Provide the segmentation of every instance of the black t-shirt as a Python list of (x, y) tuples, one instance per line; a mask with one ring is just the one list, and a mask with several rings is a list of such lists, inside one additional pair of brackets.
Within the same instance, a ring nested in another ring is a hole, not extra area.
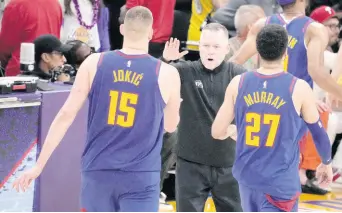
[(176, 152), (178, 156), (186, 160), (210, 166), (221, 167), (232, 167), (235, 157), (235, 142), (230, 138), (223, 140), (215, 140), (211, 135), (211, 127), (216, 115), (224, 100), (225, 92), (227, 87), (232, 79), (237, 75), (241, 74), (247, 70), (241, 66), (228, 62), (224, 62), (218, 67), (212, 71), (206, 69), (202, 64), (200, 60), (196, 61), (182, 61), (172, 64), (178, 69), (181, 79), (181, 94), (183, 101), (180, 110), (180, 121), (178, 129), (178, 142), (176, 148)]

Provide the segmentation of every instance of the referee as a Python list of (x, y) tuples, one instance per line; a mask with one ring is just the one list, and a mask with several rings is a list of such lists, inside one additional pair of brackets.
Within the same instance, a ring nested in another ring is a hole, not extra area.
[(196, 61), (176, 61), (187, 53), (185, 52), (179, 53), (179, 41), (175, 39), (171, 39), (166, 45), (163, 54), (162, 60), (166, 62), (171, 62), (178, 69), (181, 79), (181, 95), (183, 100), (180, 111), (180, 121), (178, 129), (178, 142), (176, 146), (177, 161), (176, 162), (176, 195), (177, 211), (184, 212), (203, 212), (205, 203), (211, 191), (215, 206), (217, 211), (229, 212), (236, 211), (242, 211), (240, 201), (239, 190), (238, 185), (232, 174), (232, 167), (235, 157), (235, 141), (230, 138), (223, 141), (213, 139), (211, 135), (211, 126), (218, 111), (223, 102), (226, 89), (231, 80), (236, 76), (246, 71), (243, 67), (234, 64), (230, 62), (224, 62), (224, 59), (229, 50), (228, 43), (228, 32), (224, 26), (216, 23), (212, 23), (205, 26), (202, 31), (199, 48), (200, 60)]

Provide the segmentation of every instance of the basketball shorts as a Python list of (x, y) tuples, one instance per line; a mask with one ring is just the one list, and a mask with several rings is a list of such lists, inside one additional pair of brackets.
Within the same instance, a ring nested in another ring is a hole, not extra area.
[(276, 197), (268, 195), (258, 190), (255, 190), (241, 184), (239, 184), (239, 186), (241, 201), (242, 208), (244, 212), (298, 212), (298, 208), (299, 194), (293, 198), (288, 200), (280, 197)]
[(88, 172), (83, 172), (81, 179), (81, 211), (100, 212), (115, 212), (119, 211), (126, 212), (157, 212), (159, 207), (160, 183), (160, 172), (133, 172), (111, 171), (92, 171)]

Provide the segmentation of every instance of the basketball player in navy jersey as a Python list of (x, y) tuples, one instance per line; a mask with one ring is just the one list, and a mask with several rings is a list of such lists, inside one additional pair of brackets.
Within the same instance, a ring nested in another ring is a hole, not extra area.
[(138, 6), (131, 9), (127, 12), (124, 23), (120, 28), (124, 38), (123, 49), (89, 56), (80, 67), (74, 85), (66, 102), (52, 124), (37, 163), (35, 167), (27, 172), (14, 183), (14, 187), (19, 191), (20, 187), (24, 192), (32, 180), (38, 177), (50, 156), (60, 142), (81, 107), (87, 98), (89, 99), (88, 135), (82, 159), (81, 209), (85, 211), (124, 211), (135, 212), (140, 211), (149, 212), (158, 211), (160, 187), (161, 148), (164, 129), (169, 132), (174, 132), (179, 121), (180, 93), (180, 78), (176, 69), (147, 54), (149, 41), (152, 37), (153, 32), (152, 28), (153, 18), (151, 12), (146, 8)]
[(235, 77), (227, 87), (225, 99), (216, 117), (212, 127), (212, 134), (214, 138), (221, 139), (233, 135), (229, 128), (232, 121), (235, 117), (237, 132), (236, 159), (233, 168), (233, 174), (239, 183), (239, 187), (243, 210), (251, 212), (260, 211), (265, 212), (298, 211), (298, 199), (301, 189), (298, 170), (299, 160), (299, 149), (300, 129), (303, 119), (313, 136), (314, 141), (323, 163), (317, 168), (317, 177), (320, 185), (328, 185), (332, 182), (331, 149), (329, 139), (319, 118), (319, 114), (315, 105), (315, 98), (312, 90), (307, 82), (283, 71), (282, 61), (286, 54), (288, 39), (287, 31), (281, 26), (272, 24), (264, 27), (258, 34), (256, 40), (257, 50), (260, 56), (260, 68), (256, 71), (252, 71)]
[[(259, 20), (251, 29), (245, 42), (237, 52), (230, 60), (240, 64), (244, 63), (256, 53), (256, 36), (262, 27), (268, 24), (278, 24), (286, 28), (289, 38), (287, 54), (283, 61), (284, 69), (296, 77), (306, 81), (313, 88), (313, 81), (321, 88), (329, 93), (330, 99), (334, 98), (342, 100), (342, 87), (338, 85), (336, 81), (326, 72), (322, 72), (324, 69), (324, 51), (326, 50), (329, 40), (328, 34), (325, 28), (322, 24), (315, 22), (309, 17), (305, 16), (305, 9), (309, 0), (277, 0), (283, 9), (283, 13), (270, 16)], [(312, 181), (308, 181), (305, 173), (305, 169), (302, 164), (299, 170), (303, 187), (307, 192), (323, 194), (328, 192), (316, 186)], [(307, 148), (313, 146), (312, 141), (308, 141), (306, 135), (308, 131), (305, 124), (303, 123), (301, 130), (303, 136), (302, 141), (302, 162), (307, 163), (306, 154), (315, 154), (315, 152), (311, 153)], [(329, 107), (321, 101), (317, 100), (316, 103), (317, 108), (324, 111), (321, 115), (323, 122), (327, 122)]]
[(285, 71), (289, 72), (295, 76), (306, 81), (312, 88), (313, 84), (313, 81), (321, 88), (342, 100), (342, 89), (332, 77), (327, 73), (322, 71), (324, 68), (323, 60), (325, 51), (329, 41), (328, 35), (325, 28), (322, 24), (315, 22), (309, 17), (305, 16), (305, 9), (309, 0), (277, 0), (283, 9), (283, 14), (275, 14), (269, 17), (264, 18), (255, 23), (251, 29), (246, 40), (242, 46), (230, 60), (239, 64), (243, 64), (257, 52), (256, 47), (256, 36), (263, 26), (270, 24), (278, 24), (286, 28), (289, 36), (289, 40), (287, 54), (283, 61)]

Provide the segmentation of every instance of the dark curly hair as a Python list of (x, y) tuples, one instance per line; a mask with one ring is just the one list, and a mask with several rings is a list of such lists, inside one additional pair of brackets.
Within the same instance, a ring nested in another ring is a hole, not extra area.
[(284, 27), (281, 26), (281, 25), (271, 24), (262, 28), (260, 32), (258, 33), (256, 41), (257, 50), (261, 58), (265, 60), (266, 61), (273, 61), (280, 60), (283, 56), (286, 51), (288, 42), (288, 36), (287, 32)]

